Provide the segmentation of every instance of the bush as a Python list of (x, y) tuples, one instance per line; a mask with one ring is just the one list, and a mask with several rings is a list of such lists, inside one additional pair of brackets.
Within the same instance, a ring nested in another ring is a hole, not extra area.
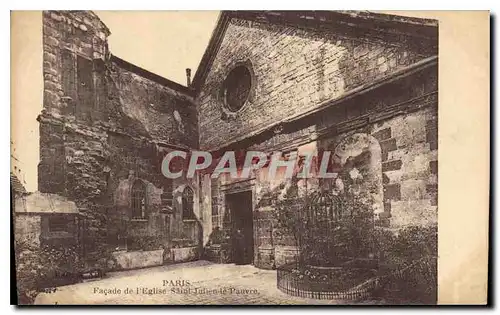
[(130, 251), (141, 251), (139, 250), (149, 251), (161, 249), (163, 245), (159, 237), (154, 236), (129, 236), (127, 239), (127, 249)]
[(78, 248), (74, 246), (72, 247), (61, 247), (57, 248), (46, 246), (38, 247), (23, 241), (16, 241), (15, 245), (16, 261), (16, 276), (17, 292), (20, 304), (32, 304), (39, 292), (50, 290), (54, 287), (71, 283), (79, 282), (80, 274), (82, 267), (78, 257)]
[(424, 227), (412, 226), (401, 230), (397, 236), (393, 235), (390, 232), (381, 230), (377, 232), (378, 245), (381, 253), (381, 257), (382, 271), (384, 275), (384, 291), (380, 293), (389, 298), (408, 301), (413, 303), (428, 304), (435, 304), (437, 300), (437, 226)]

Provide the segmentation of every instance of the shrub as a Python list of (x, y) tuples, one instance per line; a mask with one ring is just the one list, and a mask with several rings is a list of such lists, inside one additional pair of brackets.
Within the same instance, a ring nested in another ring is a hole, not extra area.
[(412, 226), (402, 229), (397, 236), (391, 234), (390, 232), (381, 230), (377, 232), (378, 245), (381, 252), (384, 278), (384, 288), (385, 295), (390, 298), (424, 304), (435, 304), (437, 300), (437, 226), (426, 227)]
[(39, 292), (49, 290), (57, 286), (72, 283), (79, 281), (80, 274), (82, 267), (78, 257), (78, 247), (60, 247), (56, 248), (47, 246), (38, 247), (23, 241), (16, 241), (15, 245), (16, 261), (16, 276), (17, 292), (20, 304), (32, 304)]
[(162, 243), (160, 238), (155, 236), (129, 236), (127, 239), (127, 249), (130, 251), (141, 251), (139, 250), (149, 251), (161, 249), (163, 244)]

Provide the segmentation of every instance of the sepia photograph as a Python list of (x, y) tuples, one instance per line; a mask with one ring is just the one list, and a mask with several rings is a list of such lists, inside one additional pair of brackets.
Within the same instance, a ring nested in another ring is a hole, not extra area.
[[(12, 242), (15, 254), (15, 289), (19, 305), (97, 305), (101, 304), (222, 305), (432, 305), (438, 304), (438, 177), (440, 166), (438, 132), (440, 100), (439, 50), (440, 20), (424, 17), (423, 11), (385, 13), (364, 11), (51, 11), (11, 12), (13, 27), (35, 27), (35, 61), (28, 67), (40, 83), (27, 86), (41, 101), (31, 106), (13, 103), (11, 145)], [(29, 110), (33, 119), (15, 120), (16, 112)], [(29, 133), (30, 142), (19, 134)]]

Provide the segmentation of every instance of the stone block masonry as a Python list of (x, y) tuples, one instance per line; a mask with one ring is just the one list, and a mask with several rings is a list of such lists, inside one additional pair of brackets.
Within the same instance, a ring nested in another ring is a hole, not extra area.
[(387, 152), (387, 162), (382, 163), (382, 170), (385, 178), (384, 201), (390, 211), (390, 221), (391, 227), (400, 227), (410, 225), (419, 225), (423, 226), (437, 223), (437, 149), (432, 138), (426, 136), (426, 130), (430, 125), (429, 121), (433, 122), (432, 126), (433, 130), (437, 130), (437, 107), (432, 106), (424, 110), (394, 118), (377, 125), (375, 133), (390, 128), (393, 136), (394, 150)]
[[(338, 98), (357, 87), (367, 84), (432, 55), (427, 46), (413, 47), (404, 41), (397, 41), (360, 36), (354, 33), (338, 34), (330, 32), (279, 25), (264, 22), (248, 21), (232, 18), (229, 23), (220, 47), (199, 96), (199, 111), (204, 113), (200, 118), (200, 145), (202, 149), (214, 149), (228, 144), (249, 134), (267, 127), (281, 120), (306, 113), (323, 103)], [(222, 110), (224, 104), (219, 92), (222, 82), (233, 67), (241, 61), (251, 65), (255, 77), (254, 86), (255, 92), (248, 102), (235, 116), (224, 118)], [(346, 112), (352, 116), (356, 116), (356, 108)]]
[[(196, 88), (182, 86), (141, 69), (111, 54), (106, 43), (110, 32), (94, 13), (86, 11), (46, 11), (43, 15), (44, 57), (44, 109), (40, 116), (40, 142), (39, 189), (43, 192), (57, 193), (74, 200), (87, 222), (86, 251), (103, 255), (105, 245), (154, 251), (164, 247), (163, 260), (171, 247), (199, 248), (216, 225), (228, 232), (234, 222), (225, 197), (232, 192), (251, 191), (254, 229), (254, 265), (268, 269), (292, 261), (297, 253), (293, 238), (288, 235), (277, 238), (270, 203), (261, 203), (266, 194), (280, 186), (280, 180), (266, 181), (262, 172), (255, 172), (254, 178), (242, 183), (204, 178), (166, 180), (161, 174), (161, 159), (170, 150), (203, 150), (236, 149), (265, 151), (302, 152), (307, 147), (335, 152), (342, 162), (336, 161), (335, 167), (348, 167), (365, 180), (359, 188), (372, 194), (377, 225), (392, 228), (432, 225), (437, 223), (438, 130), (437, 125), (437, 38), (408, 31), (395, 35), (390, 32), (335, 24), (333, 28), (291, 24), (231, 15), (207, 67), (206, 76)], [(237, 112), (228, 110), (222, 87), (230, 71), (241, 65), (247, 66), (251, 84), (247, 100)], [(195, 213), (194, 217), (183, 217), (186, 209)]]
[(113, 253), (113, 257), (116, 262), (117, 266), (114, 268), (117, 269), (123, 270), (149, 267), (158, 266), (163, 264), (163, 250), (158, 250), (154, 251), (134, 252), (117, 252)]
[[(420, 76), (402, 79), (396, 83), (357, 97), (327, 109), (303, 123), (290, 123), (284, 127), (284, 132), (270, 135), (264, 140), (258, 138), (249, 149), (271, 152), (277, 150), (301, 152), (303, 147), (314, 147), (332, 151), (345, 139), (357, 134), (372, 135), (374, 143), (370, 167), (380, 172), (381, 195), (376, 225), (393, 230), (409, 226), (437, 225), (437, 150), (425, 133), (428, 129), (437, 130), (437, 67), (433, 66)], [(260, 267), (269, 269), (294, 257), (287, 252), (278, 249), (279, 240), (271, 238), (273, 225), (268, 202), (264, 202), (265, 194), (272, 187), (276, 187), (279, 183), (274, 182), (270, 183), (256, 175), (256, 199), (261, 201), (255, 205), (258, 215), (253, 222), (256, 227), (256, 264)], [(358, 116), (350, 119), (349, 110), (359, 104), (363, 104), (357, 110)], [(376, 148), (380, 149), (380, 161), (376, 157)], [(311, 139), (310, 134), (314, 133), (315, 137)]]
[[(189, 89), (150, 73), (112, 55), (108, 49), (107, 38), (111, 33), (93, 12), (87, 11), (43, 11), (43, 48), (44, 98), (43, 111), (39, 116), (40, 134), (39, 191), (59, 194), (74, 200), (85, 218), (87, 232), (84, 241), (86, 254), (104, 255), (106, 247), (140, 243), (153, 249), (170, 246), (173, 238), (182, 238), (182, 203), (175, 200), (173, 190), (193, 184), (184, 180), (168, 183), (161, 175), (161, 160), (165, 151), (174, 148), (187, 150), (198, 147), (197, 112)], [(131, 217), (133, 185), (140, 182), (145, 189), (145, 207), (144, 222), (130, 223)], [(164, 194), (170, 197), (161, 199)]]

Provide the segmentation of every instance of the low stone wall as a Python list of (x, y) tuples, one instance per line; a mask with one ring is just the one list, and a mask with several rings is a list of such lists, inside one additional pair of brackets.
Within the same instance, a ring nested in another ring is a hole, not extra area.
[(273, 269), (280, 266), (294, 262), (297, 260), (299, 249), (295, 246), (278, 246), (274, 247), (268, 246), (257, 247), (257, 254), (254, 258), (254, 263), (256, 267), (263, 269)]
[(137, 251), (129, 252), (123, 251), (115, 252), (112, 254), (116, 264), (113, 269), (119, 270), (123, 270), (141, 268), (147, 267), (158, 266), (163, 264), (163, 249), (159, 250), (149, 251)]
[(174, 263), (184, 262), (191, 261), (198, 259), (199, 255), (198, 247), (196, 246), (190, 246), (192, 247), (173, 248), (172, 247), (170, 251), (171, 255), (171, 261)]
[(275, 263), (276, 267), (280, 267), (280, 266), (292, 263), (297, 261), (297, 258), (299, 253), (299, 249), (295, 246), (276, 246), (275, 251)]
[(257, 248), (257, 255), (254, 259), (254, 264), (257, 268), (266, 269), (273, 269), (275, 265), (274, 262), (274, 248), (269, 246), (263, 246)]

